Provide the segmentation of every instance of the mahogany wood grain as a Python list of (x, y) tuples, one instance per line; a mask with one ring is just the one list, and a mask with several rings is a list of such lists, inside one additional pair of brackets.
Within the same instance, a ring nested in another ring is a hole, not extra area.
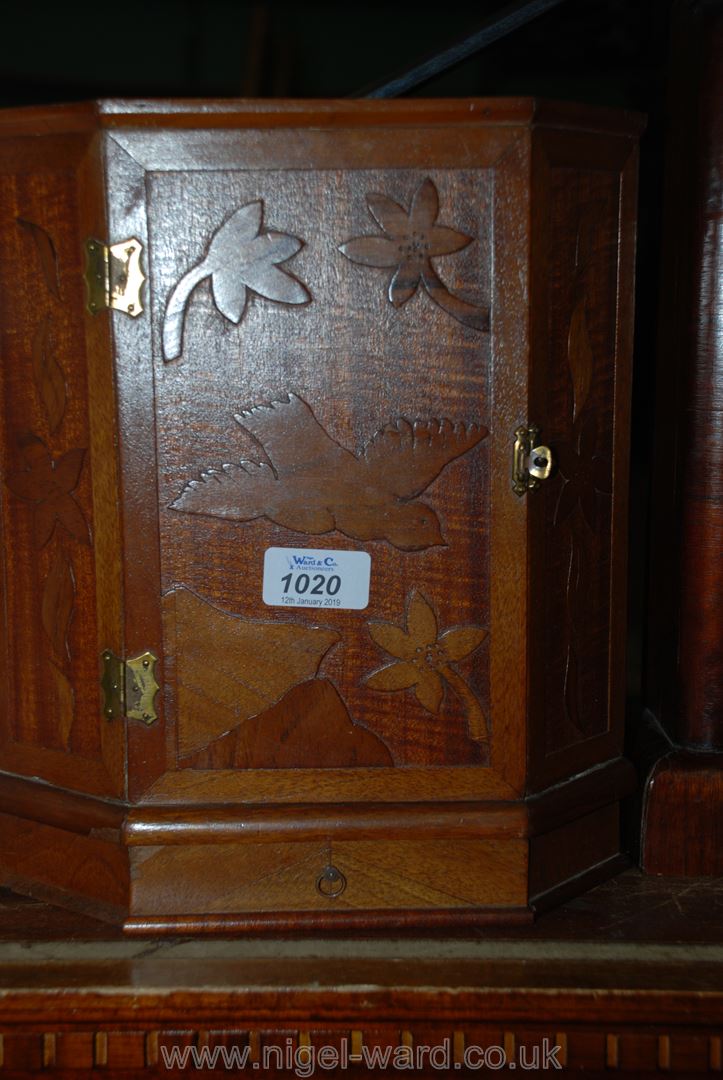
[(57, 1077), (108, 1076), (122, 1078), (168, 1075), (163, 1048), (239, 1047), (260, 1064), (266, 1046), (355, 1048), (449, 1045), (451, 1069), (463, 1076), (474, 1073), (455, 1068), (467, 1047), (499, 1045), (515, 1055), (548, 1039), (560, 1048), (559, 1062), (571, 1076), (719, 1076), (722, 1014), (720, 928), (710, 916), (719, 899), (720, 884), (648, 878), (632, 871), (531, 924), (493, 928), (443, 940), (408, 936), (254, 941), (167, 940), (120, 942), (113, 928), (93, 928), (88, 921), (14, 896), (0, 897), (0, 1026), (6, 1073), (19, 1076), (35, 1068)]
[[(3, 716), (3, 768), (104, 795), (124, 793), (123, 733), (117, 725), (111, 732), (99, 725), (98, 642), (112, 618), (112, 604), (106, 612), (100, 597), (120, 560), (116, 537), (106, 529), (118, 497), (106, 479), (113, 460), (113, 427), (106, 424), (99, 434), (95, 406), (105, 407), (95, 387), (106, 386), (111, 367), (107, 347), (92, 365), (87, 363), (81, 253), (76, 237), (85, 233), (96, 200), (85, 198), (84, 177), (92, 171), (94, 191), (100, 191), (96, 164), (87, 138), (52, 139), (39, 160), (37, 139), (17, 139), (2, 157), (2, 259), (3, 406), (3, 512), (6, 645), (19, 660), (7, 670)], [(97, 528), (101, 548), (89, 545)], [(64, 597), (59, 606), (58, 572)], [(99, 575), (96, 557), (103, 558)]]
[(658, 874), (704, 875), (713, 877), (723, 875), (723, 755), (677, 751), (662, 758), (656, 765), (647, 781), (643, 826), (642, 866), (648, 872)]
[(404, 837), (416, 832), (430, 839), (440, 839), (453, 833), (460, 838), (499, 837), (522, 837), (527, 835), (527, 815), (523, 804), (496, 803), (478, 804), (467, 802), (446, 804), (340, 804), (336, 805), (300, 804), (293, 806), (258, 807), (251, 806), (235, 808), (213, 806), (141, 807), (130, 810), (124, 826), (125, 842), (131, 846), (176, 845), (191, 842), (235, 842), (247, 837), (258, 843), (266, 837), (305, 841), (315, 837), (337, 834), (347, 839), (362, 839)]
[[(331, 917), (347, 926), (414, 923), (453, 924), (523, 919), (532, 899), (615, 863), (617, 806), (630, 781), (620, 756), (627, 458), (636, 152), (640, 117), (514, 98), (498, 102), (107, 102), (0, 114), (5, 251), (1, 259), (3, 366), (1, 416), (6, 688), (4, 769), (15, 775), (0, 792), (18, 836), (58, 834), (58, 853), (36, 877), (16, 835), (0, 879), (96, 908), (136, 932), (194, 926), (248, 933), (257, 919), (277, 929)], [(365, 610), (267, 605), (260, 590), (266, 548), (365, 551), (372, 565), (369, 605)], [(92, 314), (84, 308), (80, 251), (88, 236), (111, 243), (134, 237), (142, 247), (143, 311)], [(156, 720), (104, 718), (98, 654), (109, 647), (125, 658), (149, 651), (158, 658)], [(518, 426), (537, 422), (559, 465), (547, 487), (520, 498), (512, 488), (512, 448)], [(106, 855), (118, 869), (117, 891), (99, 896), (92, 879), (104, 880)]]

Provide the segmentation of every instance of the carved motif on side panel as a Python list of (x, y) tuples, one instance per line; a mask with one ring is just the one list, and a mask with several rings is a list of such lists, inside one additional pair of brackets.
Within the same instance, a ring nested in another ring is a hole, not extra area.
[(291, 235), (262, 228), (264, 204), (262, 200), (256, 200), (235, 211), (212, 236), (205, 257), (184, 275), (172, 291), (166, 307), (163, 329), (163, 351), (165, 360), (170, 361), (180, 357), (183, 346), (183, 325), (187, 305), (194, 290), (204, 280), (210, 277), (214, 303), (223, 316), (235, 324), (240, 323), (246, 310), (249, 292), (271, 301), (284, 304), (305, 304), (311, 302), (311, 295), (305, 285), (280, 265), (293, 257), (303, 245), (303, 241)]
[(50, 433), (55, 434), (62, 423), (66, 406), (66, 382), (62, 368), (54, 356), (50, 347), (49, 333), (50, 323), (49, 317), (45, 316), (40, 322), (34, 335), (32, 349), (32, 370), (37, 391), (45, 412)]
[(71, 656), (69, 641), (69, 631), (74, 609), (76, 596), (74, 574), (71, 560), (59, 545), (54, 553), (44, 587), (41, 608), (42, 625), (53, 650), (53, 656), (46, 668), (49, 679), (50, 702), (55, 730), (60, 734), (61, 745), (67, 750), (74, 716), (74, 692), (69, 679)]
[(86, 544), (90, 543), (89, 529), (82, 511), (72, 494), (78, 485), (85, 455), (85, 449), (72, 449), (56, 459), (52, 456), (43, 440), (31, 433), (20, 440), (20, 449), (26, 468), (8, 476), (5, 483), (14, 495), (33, 504), (34, 518), (34, 539), (36, 547), (41, 550), (51, 538), (58, 523), (79, 542)]
[[(56, 532), (56, 526), (59, 522), (69, 534), (82, 543), (89, 543), (89, 530), (82, 512), (72, 494), (78, 484), (85, 454), (84, 449), (74, 449), (55, 459), (40, 436), (29, 434), (20, 439), (20, 448), (26, 468), (7, 479), (7, 485), (13, 494), (34, 504), (34, 539), (38, 550), (45, 548)], [(41, 624), (52, 649), (52, 656), (44, 668), (46, 675), (46, 703), (62, 748), (68, 749), (75, 708), (75, 694), (69, 678), (71, 663), (69, 632), (76, 599), (75, 578), (72, 561), (58, 540), (50, 559), (49, 568), (43, 587), (40, 608)], [(51, 437), (56, 434), (65, 416), (67, 397), (65, 373), (53, 352), (51, 337), (52, 315), (46, 314), (40, 319), (33, 336), (31, 355), (31, 372)], [(48, 292), (54, 300), (61, 300), (59, 267), (55, 244), (46, 230), (30, 221), (18, 217), (17, 222), (32, 239)]]
[(238, 422), (262, 447), (270, 463), (244, 461), (207, 472), (187, 486), (171, 507), (185, 512), (246, 521), (264, 517), (290, 530), (315, 535), (337, 530), (357, 540), (383, 539), (403, 550), (419, 550), (444, 542), (439, 521), (432, 507), (417, 499), (451, 461), (467, 452), (487, 435), (487, 429), (476, 424), (453, 423), (448, 420), (397, 420), (378, 431), (357, 456), (330, 437), (303, 400), (291, 392), (286, 400), (254, 407), (235, 417)]
[(598, 508), (599, 499), (612, 493), (611, 463), (596, 455), (597, 437), (597, 423), (595, 414), (583, 412), (573, 426), (572, 442), (558, 444), (559, 469), (564, 481), (555, 511), (554, 526), (567, 525), (569, 558), (566, 588), (566, 605), (567, 617), (564, 627), (566, 655), (564, 697), (566, 718), (581, 735), (591, 734), (585, 721), (586, 713), (582, 684), (578, 643), (583, 633), (588, 604), (588, 586), (590, 567), (590, 536), (596, 533), (600, 516)]
[(56, 299), (60, 299), (59, 271), (56, 248), (51, 237), (44, 228), (26, 219), (16, 218), (17, 223), (32, 237), (38, 256), (45, 283), (49, 291)]
[(53, 648), (55, 656), (60, 664), (64, 665), (70, 661), (70, 651), (68, 637), (75, 601), (75, 584), (72, 563), (70, 559), (61, 548), (57, 548), (54, 554), (43, 592), (41, 614), (44, 630)]
[(485, 743), (489, 740), (488, 724), (476, 696), (454, 665), (472, 654), (487, 636), (486, 629), (473, 626), (456, 627), (439, 634), (437, 618), (433, 608), (421, 593), (413, 591), (408, 598), (405, 627), (379, 622), (369, 624), (369, 632), (376, 644), (397, 660), (368, 675), (365, 683), (374, 690), (393, 691), (412, 689), (421, 705), (432, 714), (439, 713), (446, 685), (464, 705), (470, 738)]
[(340, 246), (340, 251), (352, 262), (366, 266), (394, 271), (388, 287), (388, 299), (394, 307), (399, 308), (415, 295), (420, 286), (440, 308), (464, 325), (479, 331), (489, 331), (489, 310), (467, 302), (451, 292), (440, 278), (432, 263), (433, 259), (459, 252), (472, 242), (472, 237), (451, 228), (436, 223), (439, 211), (439, 198), (436, 186), (428, 177), (417, 188), (408, 211), (386, 195), (374, 193), (367, 194), (367, 204), (370, 215), (382, 230), (382, 235), (367, 235), (350, 239)]
[(566, 335), (566, 356), (571, 390), (569, 417), (565, 424), (570, 436), (556, 443), (561, 484), (551, 523), (558, 537), (556, 542), (566, 554), (564, 618), (560, 625), (563, 660), (562, 707), (572, 742), (599, 733), (602, 701), (592, 702), (586, 672), (586, 657), (594, 651), (590, 644), (592, 622), (591, 606), (594, 590), (591, 583), (599, 558), (602, 531), (605, 527), (604, 503), (612, 494), (612, 462), (601, 453), (600, 415), (596, 402), (595, 383), (599, 370), (588, 320), (588, 278), (596, 267), (599, 273), (601, 253), (604, 249), (598, 230), (597, 219), (605, 219), (603, 202), (592, 200), (586, 207), (577, 226), (572, 274), (571, 306)]

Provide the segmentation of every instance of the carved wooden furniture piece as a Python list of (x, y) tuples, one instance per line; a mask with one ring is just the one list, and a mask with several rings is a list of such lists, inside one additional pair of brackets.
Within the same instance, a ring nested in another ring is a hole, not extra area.
[(638, 117), (514, 98), (507, 101), (288, 103), (123, 103), (9, 111), (0, 116), (0, 302), (4, 612), (0, 880), (21, 892), (94, 913), (133, 932), (309, 926), (445, 925), (528, 920), (534, 909), (619, 868), (618, 801), (630, 789), (632, 770), (621, 757), (627, 464)]

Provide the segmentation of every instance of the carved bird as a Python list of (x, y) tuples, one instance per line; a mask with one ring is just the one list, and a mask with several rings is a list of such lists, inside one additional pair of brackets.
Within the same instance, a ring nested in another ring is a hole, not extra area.
[(244, 461), (206, 472), (188, 484), (171, 508), (181, 511), (243, 521), (264, 517), (290, 530), (315, 535), (337, 530), (358, 540), (386, 540), (402, 550), (418, 550), (444, 543), (439, 520), (432, 507), (417, 498), (452, 460), (466, 453), (489, 433), (479, 424), (452, 423), (448, 420), (397, 420), (378, 431), (357, 456), (344, 448), (328, 435), (303, 399), (290, 392), (286, 400), (255, 406), (234, 418), (262, 447), (270, 463)]

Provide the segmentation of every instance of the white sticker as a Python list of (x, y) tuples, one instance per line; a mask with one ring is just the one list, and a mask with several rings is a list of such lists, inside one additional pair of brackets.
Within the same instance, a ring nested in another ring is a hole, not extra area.
[(315, 550), (273, 547), (266, 550), (264, 558), (263, 601), (269, 606), (308, 607), (334, 609), (364, 609), (368, 605), (370, 584), (371, 556), (366, 552), (343, 550)]

